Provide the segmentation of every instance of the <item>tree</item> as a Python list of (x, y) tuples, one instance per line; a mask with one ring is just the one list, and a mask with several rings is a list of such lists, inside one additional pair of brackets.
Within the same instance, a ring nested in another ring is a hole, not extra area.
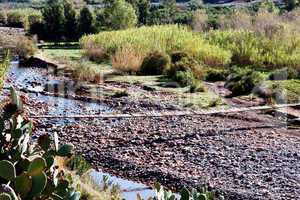
[(90, 10), (89, 11), (88, 7), (85, 7), (81, 9), (79, 19), (79, 31), (80, 35), (88, 34), (93, 33), (95, 29), (94, 28), (94, 17)]
[(134, 9), (132, 5), (124, 0), (114, 0), (110, 2), (105, 2), (106, 8), (105, 6), (104, 14), (106, 22), (106, 26), (109, 28), (116, 30), (120, 29), (124, 29), (134, 27), (137, 23), (137, 16)]
[(147, 21), (147, 18), (149, 14), (151, 6), (150, 0), (126, 0), (126, 2), (130, 3), (133, 7), (135, 9), (139, 24), (143, 24), (145, 25)]
[(162, 4), (164, 8), (169, 10), (170, 14), (173, 15), (176, 11), (176, 0), (163, 0), (162, 3)]
[(188, 9), (192, 11), (196, 11), (196, 10), (200, 9), (203, 4), (204, 3), (200, 0), (192, 0), (188, 2)]
[(78, 25), (76, 16), (76, 12), (72, 3), (68, 0), (65, 0), (63, 6), (64, 4), (64, 8), (65, 24), (65, 29), (64, 33), (66, 38), (71, 39), (76, 39), (78, 36)]
[(168, 9), (162, 8), (154, 8), (156, 9), (152, 9), (150, 14), (147, 20), (147, 23), (150, 25), (168, 24), (173, 23), (173, 20)]
[(298, 6), (299, 3), (298, 0), (287, 0), (283, 1), (285, 2), (287, 10), (290, 11), (294, 9)]
[(42, 14), (44, 19), (45, 25), (44, 23), (46, 33), (45, 33), (47, 38), (57, 40), (61, 39), (64, 34), (65, 17), (64, 14), (64, 7), (61, 1), (59, 0), (49, 0), (44, 8), (43, 7)]
[(150, 5), (150, 0), (139, 0), (138, 7), (138, 20), (140, 24), (144, 24), (144, 26), (147, 22), (147, 19), (150, 13), (151, 3)]

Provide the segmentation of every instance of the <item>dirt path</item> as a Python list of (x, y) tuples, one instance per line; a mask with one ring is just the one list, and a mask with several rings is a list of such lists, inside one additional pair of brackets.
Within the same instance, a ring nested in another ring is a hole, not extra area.
[[(98, 168), (116, 175), (150, 184), (156, 180), (171, 188), (178, 189), (186, 185), (192, 187), (199, 187), (206, 185), (225, 195), (229, 199), (297, 199), (300, 195), (300, 146), (299, 129), (288, 133), (285, 128), (278, 128), (283, 123), (268, 115), (245, 112), (238, 114), (233, 114), (192, 117), (179, 117), (132, 119), (111, 119), (107, 120), (91, 119), (86, 120), (66, 119), (56, 119), (35, 121), (38, 128), (34, 136), (55, 131), (59, 133), (61, 140), (75, 144), (77, 151), (82, 154)], [(149, 111), (165, 111), (179, 109), (173, 107), (166, 102), (162, 103), (157, 99), (153, 101), (146, 99), (137, 102), (128, 97), (114, 98), (103, 96), (101, 102), (87, 102), (59, 97), (51, 97), (45, 96), (41, 93), (23, 93), (28, 110), (29, 115), (43, 115), (54, 114), (58, 115), (79, 114), (93, 114), (119, 112), (127, 113)], [(43, 91), (51, 86), (59, 87), (61, 82), (68, 86), (76, 84), (71, 80), (53, 75), (51, 69), (21, 68), (13, 66), (6, 84), (39, 91)]]

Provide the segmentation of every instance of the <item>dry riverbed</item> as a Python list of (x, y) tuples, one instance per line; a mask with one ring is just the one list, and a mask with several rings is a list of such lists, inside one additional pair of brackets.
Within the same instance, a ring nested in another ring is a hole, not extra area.
[[(297, 199), (300, 195), (300, 136), (299, 129), (287, 130), (284, 122), (264, 113), (243, 112), (243, 113), (210, 115), (204, 116), (189, 116), (158, 118), (104, 119), (36, 119), (37, 130), (34, 136), (40, 134), (58, 132), (62, 141), (74, 143), (78, 153), (82, 154), (97, 168), (115, 175), (149, 184), (158, 181), (170, 188), (176, 190), (184, 186), (199, 187), (206, 185), (220, 193), (229, 199)], [(96, 95), (86, 92), (92, 88), (85, 86), (80, 87), (69, 78), (55, 76), (54, 70), (35, 68), (19, 68), (16, 64), (12, 67), (5, 86), (13, 85), (24, 92), (20, 92), (24, 97), (28, 115), (58, 115), (65, 116), (77, 114), (126, 113), (152, 111), (178, 111), (187, 109), (180, 104), (173, 104), (177, 97), (173, 92), (151, 90), (138, 83), (134, 84), (110, 82), (98, 85), (96, 90), (102, 95)], [(109, 88), (127, 89), (130, 94), (143, 93), (137, 97), (133, 95), (123, 95), (117, 98)], [(49, 94), (63, 92), (61, 97), (49, 96)]]

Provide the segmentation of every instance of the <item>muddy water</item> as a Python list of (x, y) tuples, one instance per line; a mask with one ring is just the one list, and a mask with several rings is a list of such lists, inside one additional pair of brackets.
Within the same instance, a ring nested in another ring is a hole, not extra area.
[[(7, 75), (5, 86), (6, 89), (12, 86), (18, 90), (27, 91), (22, 93), (28, 99), (35, 102), (37, 105), (41, 105), (37, 108), (29, 108), (29, 115), (40, 115), (63, 116), (85, 114), (85, 115), (92, 114), (97, 114), (110, 112), (114, 111), (110, 107), (104, 104), (92, 102), (87, 102), (66, 98), (74, 92), (74, 87), (68, 87), (71, 85), (74, 85), (73, 81), (63, 77), (55, 76), (53, 69), (21, 67), (18, 62), (12, 62), (10, 69)], [(91, 176), (94, 181), (100, 186), (103, 184), (103, 176), (107, 176), (112, 183), (119, 186), (122, 192), (122, 197), (126, 200), (131, 200), (136, 199), (137, 194), (140, 194), (142, 198), (146, 199), (155, 195), (154, 191), (147, 186), (143, 184), (113, 176), (113, 175), (107, 173), (92, 171)], [(41, 122), (47, 124), (63, 125), (75, 123), (80, 123), (80, 121), (76, 121), (72, 118), (61, 119), (52, 119)], [(64, 97), (57, 97), (44, 95), (43, 91), (64, 93)], [(1, 99), (5, 98), (9, 92), (5, 89), (0, 98)], [(54, 88), (64, 88), (62, 91), (48, 91)], [(65, 89), (66, 88), (71, 88), (69, 91)], [(65, 88), (63, 84), (69, 86)]]

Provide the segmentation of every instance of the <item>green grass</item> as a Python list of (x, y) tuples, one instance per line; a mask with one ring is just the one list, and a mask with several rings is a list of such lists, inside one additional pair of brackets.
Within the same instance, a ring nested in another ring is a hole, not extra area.
[(79, 49), (69, 49), (55, 48), (53, 49), (43, 49), (42, 51), (43, 53), (46, 57), (54, 60), (59, 59), (67, 59), (71, 61), (76, 61), (80, 60), (81, 56), (81, 50)]

